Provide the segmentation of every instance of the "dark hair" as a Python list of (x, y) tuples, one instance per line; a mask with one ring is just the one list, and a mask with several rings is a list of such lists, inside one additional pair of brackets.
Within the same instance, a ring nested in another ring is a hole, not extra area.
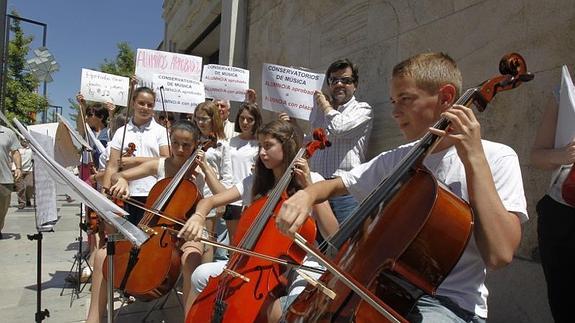
[(193, 123), (187, 120), (179, 120), (171, 126), (170, 132), (172, 133), (177, 130), (181, 130), (186, 131), (192, 133), (195, 142), (199, 141), (200, 135), (200, 131), (198, 127)]
[[(264, 125), (258, 129), (257, 134), (259, 136), (269, 135), (278, 140), (282, 144), (283, 158), (282, 166), (284, 172), (295, 157), (301, 145), (293, 127), (289, 122), (281, 120), (275, 120)], [(275, 178), (272, 170), (265, 167), (259, 156), (255, 163), (254, 179), (252, 189), (252, 196), (254, 200), (264, 195), (275, 186)], [(301, 188), (293, 178), (287, 189), (288, 195), (291, 195)]]
[(237, 113), (235, 120), (234, 131), (237, 132), (241, 132), (241, 129), (239, 121), (240, 115), (245, 109), (250, 114), (251, 114), (254, 119), (254, 124), (252, 128), (252, 135), (256, 133), (257, 129), (261, 126), (262, 121), (262, 117), (258, 107), (256, 104), (250, 103), (243, 103), (240, 107)]
[(155, 102), (156, 96), (154, 90), (148, 87), (142, 86), (143, 87), (139, 87), (135, 90), (134, 91), (133, 95), (132, 100), (135, 100), (137, 96), (141, 93), (147, 93), (152, 95)]
[(206, 101), (198, 104), (194, 112), (194, 118), (198, 111), (204, 111), (212, 120), (212, 130), (218, 139), (225, 139), (225, 135), (224, 131), (223, 122), (220, 115), (219, 110), (216, 104), (212, 101)]
[(358, 73), (358, 68), (356, 64), (352, 63), (349, 59), (345, 58), (346, 59), (341, 59), (334, 62), (329, 66), (325, 74), (325, 81), (327, 85), (329, 85), (329, 81), (328, 81), (331, 74), (337, 71), (345, 69), (349, 67), (352, 71), (352, 77), (354, 80), (354, 84), (357, 88), (359, 78)]
[(108, 123), (109, 112), (108, 111), (106, 107), (101, 103), (95, 103), (86, 107), (85, 111), (86, 117), (89, 113), (101, 119), (105, 127), (107, 127)]

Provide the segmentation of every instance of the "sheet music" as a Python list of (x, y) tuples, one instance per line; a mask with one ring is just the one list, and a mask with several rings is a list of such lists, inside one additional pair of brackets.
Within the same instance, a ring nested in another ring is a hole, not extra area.
[[(36, 227), (39, 232), (43, 232), (50, 231), (59, 219), (57, 214), (56, 195), (56, 184), (52, 177), (46, 170), (49, 168), (41, 157), (40, 158), (34, 151), (33, 155), (34, 163), (34, 176), (35, 186), (34, 184), (36, 207)], [(50, 137), (39, 134), (35, 134), (34, 136), (43, 147), (49, 147), (52, 145), (52, 141)]]
[(113, 226), (128, 240), (136, 246), (139, 247), (149, 238), (145, 233), (131, 223), (115, 214), (127, 215), (127, 212), (109, 200), (103, 197), (100, 193), (58, 164), (43, 150), (42, 146), (24, 127), (15, 117), (14, 122), (17, 127), (25, 138), (29, 141), (30, 146), (40, 159), (44, 161), (47, 167), (56, 173), (58, 177), (66, 181), (71, 188), (73, 188), (83, 201), (91, 208), (97, 211), (103, 219)]

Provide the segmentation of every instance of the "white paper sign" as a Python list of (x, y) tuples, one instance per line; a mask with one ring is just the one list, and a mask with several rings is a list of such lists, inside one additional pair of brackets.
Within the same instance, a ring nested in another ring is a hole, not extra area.
[(324, 75), (293, 68), (270, 64), (264, 64), (262, 71), (262, 104), (264, 109), (279, 112), (286, 112), (292, 117), (305, 120), (309, 120), (310, 113), (314, 105), (314, 101), (313, 94), (316, 90), (320, 91), (324, 80)]
[(193, 113), (197, 104), (205, 101), (204, 83), (192, 79), (179, 76), (171, 76), (160, 74), (161, 75), (155, 74), (153, 80), (153, 86), (156, 93), (156, 101), (155, 110), (162, 111), (162, 97), (166, 111), (186, 113)]
[(151, 87), (153, 80), (155, 74), (171, 75), (184, 77), (193, 80), (200, 81), (202, 66), (202, 58), (197, 56), (173, 53), (146, 49), (137, 49), (135, 73), (136, 77), (143, 82), (143, 85)]
[(206, 97), (216, 99), (220, 99), (234, 101), (243, 102), (245, 98), (245, 94), (249, 87), (249, 70), (228, 66), (214, 64), (210, 64), (203, 67), (202, 80), (205, 87)]
[(562, 74), (558, 115), (556, 128), (555, 143), (555, 148), (559, 148), (563, 147), (569, 143), (572, 142), (575, 137), (575, 87), (572, 81), (568, 68), (564, 65), (562, 68)]
[(129, 79), (125, 77), (104, 73), (83, 68), (81, 78), (81, 87), (80, 92), (86, 100), (106, 103), (107, 102), (111, 102), (116, 105), (127, 106), (128, 99)]

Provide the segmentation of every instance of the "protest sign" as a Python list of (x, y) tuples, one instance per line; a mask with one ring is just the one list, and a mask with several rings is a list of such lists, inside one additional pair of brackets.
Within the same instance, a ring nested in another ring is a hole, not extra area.
[(155, 74), (165, 75), (180, 76), (200, 82), (202, 67), (202, 58), (197, 56), (173, 53), (146, 49), (137, 49), (135, 73), (136, 77), (146, 86), (151, 87), (153, 80)]
[(228, 66), (214, 64), (210, 64), (203, 67), (202, 80), (205, 87), (206, 97), (215, 99), (219, 99), (243, 102), (245, 98), (245, 94), (249, 87), (249, 70)]
[(305, 120), (309, 120), (310, 113), (314, 105), (314, 100), (313, 95), (316, 90), (320, 91), (324, 80), (324, 75), (299, 69), (270, 64), (264, 64), (262, 71), (262, 108), (277, 112), (286, 112), (292, 117)]
[(174, 76), (160, 75), (156, 74), (153, 78), (154, 89), (157, 93), (155, 110), (162, 111), (161, 99), (163, 98), (166, 111), (185, 113), (193, 113), (196, 106), (200, 103), (205, 101), (205, 93), (203, 83), (192, 79), (178, 76)]
[(104, 73), (83, 68), (81, 76), (81, 86), (80, 93), (83, 95), (85, 100), (100, 102), (110, 102), (116, 105), (127, 106), (128, 99), (129, 79), (125, 77)]

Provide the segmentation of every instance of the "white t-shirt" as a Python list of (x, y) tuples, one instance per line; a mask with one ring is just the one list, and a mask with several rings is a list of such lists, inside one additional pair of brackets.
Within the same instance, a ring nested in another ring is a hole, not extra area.
[[(487, 300), (488, 292), (484, 283), (486, 272), (486, 267), (472, 235), (462, 256), (454, 268), (437, 290), (437, 295), (446, 296), (464, 309), (474, 313), (483, 318), (487, 318)], [(498, 143), (482, 140), (483, 147), (492, 173), (496, 189), (507, 211), (516, 213), (522, 223), (528, 219), (524, 192), (519, 162), (516, 153), (509, 147)], [(340, 175), (346, 188), (358, 201), (362, 201), (394, 168), (416, 143), (414, 142), (389, 151), (383, 152), (368, 162)], [(444, 183), (455, 194), (464, 200), (469, 201), (464, 167), (454, 147), (431, 155), (425, 159), (424, 163), (439, 181)]]
[[(139, 127), (133, 124), (132, 118), (125, 127), (127, 127), (122, 154), (128, 149), (128, 144), (133, 143), (137, 146), (134, 155), (137, 157), (160, 157), (160, 147), (169, 145), (165, 128), (155, 122), (152, 118), (149, 122)], [(129, 189), (132, 196), (147, 196), (150, 190), (157, 181), (156, 176), (149, 176), (141, 179), (135, 180), (129, 182)], [(115, 133), (112, 140), (108, 146), (119, 151), (120, 151), (122, 143), (122, 139), (124, 132), (124, 127), (120, 127)]]
[[(243, 205), (247, 206), (252, 203), (252, 191), (253, 179), (254, 175), (250, 175), (241, 181), (235, 184), (236, 188), (242, 197), (242, 201)], [(318, 173), (314, 172), (310, 172), (310, 176), (313, 183), (318, 182), (325, 179)]]
[[(230, 150), (230, 155), (233, 179), (233, 184), (236, 184), (240, 182), (245, 178), (252, 174), (252, 168), (258, 155), (259, 146), (257, 140), (246, 140), (242, 139), (238, 136), (232, 137), (229, 142)], [(241, 200), (230, 204), (240, 206), (242, 205)]]
[[(156, 176), (158, 181), (164, 179), (166, 176), (165, 163), (166, 157), (162, 157), (158, 159), (158, 167)], [(194, 182), (199, 192), (203, 191), (203, 190), (205, 183), (204, 177), (203, 173), (199, 172), (194, 176)]]
[[(211, 166), (223, 186), (227, 188), (232, 187), (233, 181), (229, 142), (226, 140), (218, 140), (219, 146), (215, 148), (209, 148), (205, 153), (205, 159), (209, 166)], [(205, 198), (214, 195), (206, 184), (203, 189), (203, 197)], [(211, 210), (207, 216), (210, 217), (215, 216), (215, 210)]]

